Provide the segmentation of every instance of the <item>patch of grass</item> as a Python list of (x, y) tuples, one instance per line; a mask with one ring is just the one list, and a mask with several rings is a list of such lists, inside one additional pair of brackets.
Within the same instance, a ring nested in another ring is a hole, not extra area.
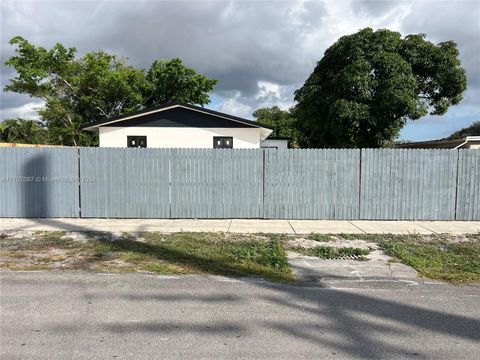
[(473, 241), (474, 240), (480, 241), (480, 232), (475, 233), (467, 234), (466, 235), (466, 236), (468, 239)]
[(8, 237), (2, 240), (2, 250), (31, 250), (33, 251), (45, 249), (52, 247), (54, 248), (59, 246), (64, 247), (70, 244), (71, 240), (64, 237), (66, 232), (56, 231), (51, 232), (47, 231), (37, 231), (33, 235), (22, 238), (12, 238)]
[[(108, 233), (86, 233), (79, 237), (73, 235), (70, 239), (64, 232), (37, 232), (21, 238), (2, 236), (1, 240), (0, 255), (2, 259), (0, 267), (13, 270), (42, 270), (53, 268), (120, 272), (145, 271), (163, 274), (213, 274), (231, 276), (256, 276), (278, 281), (289, 281), (295, 279), (286, 258), (285, 244), (295, 237), (283, 235), (263, 234), (183, 233), (165, 234), (149, 232), (136, 235), (125, 233), (118, 239), (112, 240), (112, 235)], [(459, 237), (444, 235), (427, 235), (411, 234), (403, 235), (381, 234), (341, 234), (336, 236), (350, 240), (354, 239), (377, 243), (386, 253), (414, 268), (423, 276), (455, 283), (480, 282), (480, 233)], [(353, 256), (361, 259), (369, 254), (369, 250), (355, 247), (338, 248), (324, 244), (311, 249), (297, 248), (293, 249), (302, 254), (327, 259), (335, 259)], [(308, 238), (321, 242), (327, 242), (333, 239), (332, 235), (312, 234)]]
[(341, 233), (340, 232), (339, 237), (345, 240), (362, 240), (361, 238), (363, 234), (345, 233)]
[(429, 278), (442, 280), (454, 283), (480, 282), (480, 238), (475, 235), (472, 236), (467, 236), (468, 241), (457, 242), (453, 241), (449, 241), (448, 237), (442, 236), (432, 236), (426, 239), (409, 236), (391, 236), (387, 238), (383, 238), (378, 241), (379, 246), (389, 255), (396, 257), (406, 264), (416, 269), (421, 275)]
[(184, 273), (180, 269), (175, 267), (171, 265), (160, 262), (150, 262), (148, 263), (147, 263), (142, 266), (142, 270), (150, 272), (153, 272), (163, 274), (179, 274)]
[(329, 234), (325, 234), (313, 233), (308, 236), (308, 237), (311, 241), (312, 240), (320, 242), (327, 242), (332, 241), (334, 240), (332, 236)]
[(296, 251), (304, 255), (310, 256), (314, 256), (323, 259), (337, 259), (345, 257), (353, 256), (357, 257), (361, 260), (366, 259), (363, 257), (370, 253), (370, 249), (366, 249), (351, 247), (346, 247), (338, 248), (330, 246), (315, 246), (317, 247), (307, 249), (305, 248), (296, 249)]
[(2, 251), (2, 255), (12, 258), (24, 258), (28, 256), (28, 255), (26, 252), (22, 251)]
[(139, 270), (135, 267), (121, 267), (103, 266), (97, 266), (91, 269), (97, 271), (95, 272), (110, 273), (129, 273), (136, 272)]
[(261, 276), (271, 280), (288, 281), (294, 279), (286, 257), (286, 252), (282, 242), (274, 237), (270, 240), (260, 240), (247, 236), (226, 240), (225, 234), (217, 233), (179, 233), (167, 235), (151, 232), (142, 234), (148, 243), (124, 243), (120, 242), (121, 246), (128, 246), (135, 245), (137, 253), (143, 253), (192, 270), (195, 272), (236, 276)]
[(31, 264), (25, 265), (27, 264), (20, 264), (15, 262), (3, 261), (5, 262), (0, 262), (0, 268), (6, 269), (14, 271), (22, 270), (23, 271), (34, 271), (45, 270), (49, 270), (49, 266), (45, 265)]
[(358, 234), (346, 233), (342, 233), (337, 236), (345, 240), (360, 240), (370, 242), (378, 242), (384, 240), (396, 240), (400, 239), (409, 240), (407, 239), (419, 241), (423, 239), (422, 235), (413, 233), (411, 234), (399, 234), (401, 235), (394, 234)]
[(136, 235), (125, 233), (118, 239), (112, 240), (108, 234), (96, 235), (92, 233), (90, 239), (81, 241), (70, 239), (60, 232), (42, 232), (23, 239), (6, 239), (7, 245), (2, 241), (1, 255), (13, 261), (13, 254), (18, 254), (16, 263), (4, 267), (26, 268), (33, 265), (66, 269), (76, 269), (102, 271), (146, 271), (167, 274), (199, 273), (236, 276), (256, 276), (278, 281), (292, 281), (294, 277), (286, 258), (283, 238), (274, 236), (235, 235), (218, 233), (184, 233), (164, 234), (148, 232), (140, 234), (140, 238)]

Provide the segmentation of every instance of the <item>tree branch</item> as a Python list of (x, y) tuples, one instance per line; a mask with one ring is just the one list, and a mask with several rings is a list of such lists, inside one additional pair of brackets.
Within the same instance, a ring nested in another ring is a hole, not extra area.
[(101, 111), (104, 116), (108, 117), (108, 115), (103, 109), (98, 106), (95, 107), (95, 108)]
[[(69, 121), (70, 124), (73, 124), (73, 122), (69, 115), (67, 114), (66, 116), (68, 121)], [(73, 134), (73, 140), (75, 148), (77, 146), (77, 142), (75, 138), (75, 134)]]

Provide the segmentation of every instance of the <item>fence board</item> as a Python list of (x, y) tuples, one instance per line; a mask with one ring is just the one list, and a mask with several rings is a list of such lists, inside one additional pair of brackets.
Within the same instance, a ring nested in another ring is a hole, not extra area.
[(360, 219), (397, 220), (413, 220), (417, 219), (430, 220), (455, 220), (455, 199), (456, 183), (457, 151), (440, 149), (430, 150), (404, 149), (362, 149), (361, 162), (361, 172)]
[(77, 150), (73, 148), (24, 148), (0, 148), (0, 217), (78, 217), (78, 171)]
[(467, 149), (459, 150), (458, 159), (458, 179), (456, 205), (456, 220), (480, 220), (480, 150)]
[(359, 203), (358, 193), (359, 185), (360, 151), (356, 149), (299, 149), (295, 150), (266, 150), (265, 167), (265, 197), (264, 218), (301, 219), (358, 219)]
[(229, 150), (225, 149), (173, 149), (171, 157), (171, 189), (172, 197), (171, 218), (261, 218), (263, 214), (263, 177), (262, 150), (256, 149)]
[(118, 218), (170, 218), (169, 183), (169, 149), (141, 149), (101, 148), (80, 148), (80, 155), (81, 177), (85, 178), (94, 177), (94, 182), (81, 182), (81, 217)]

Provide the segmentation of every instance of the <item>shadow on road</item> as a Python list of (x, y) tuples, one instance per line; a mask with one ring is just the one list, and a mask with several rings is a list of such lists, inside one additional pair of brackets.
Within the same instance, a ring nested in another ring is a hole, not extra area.
[[(470, 341), (480, 341), (480, 321), (476, 319), (400, 303), (354, 292), (336, 289), (323, 289), (319, 287), (309, 287), (259, 281), (251, 283), (267, 291), (262, 291), (262, 298), (251, 300), (266, 302), (275, 306), (282, 312), (297, 311), (309, 314), (308, 318), (300, 318), (295, 322), (274, 321), (270, 320), (255, 325), (265, 327), (266, 331), (276, 331), (314, 344), (320, 347), (327, 347), (335, 351), (341, 351), (355, 357), (374, 359), (389, 357), (396, 354), (420, 358), (428, 354), (422, 354), (421, 349), (412, 350), (407, 341), (404, 346), (399, 346), (402, 337), (411, 336), (416, 330), (425, 330), (440, 336), (454, 337)], [(142, 244), (129, 239), (120, 241), (118, 245), (130, 251), (151, 252), (159, 254), (165, 258), (173, 258), (190, 266), (195, 266), (200, 270), (212, 269), (212, 264), (233, 275), (241, 275), (236, 267), (229, 263), (206, 264), (204, 259), (195, 255), (187, 254), (149, 244)], [(138, 331), (168, 333), (184, 331), (214, 333), (242, 331), (242, 327), (232, 324), (217, 325), (213, 330), (187, 323), (181, 327), (177, 325), (146, 323), (127, 324), (115, 323), (106, 329), (114, 333), (125, 333)], [(220, 297), (196, 297), (190, 294), (170, 296), (157, 293), (130, 297), (130, 300), (140, 301), (145, 300), (176, 302), (188, 301), (209, 302), (214, 306), (217, 301), (237, 302), (246, 300), (233, 295)], [(393, 344), (380, 339), (378, 333), (391, 333), (400, 339)], [(61, 228), (62, 221), (51, 219), (51, 223)], [(411, 290), (412, 300), (416, 295), (415, 290)], [(64, 227), (67, 232), (71, 227)], [(85, 229), (87, 233), (92, 229)]]

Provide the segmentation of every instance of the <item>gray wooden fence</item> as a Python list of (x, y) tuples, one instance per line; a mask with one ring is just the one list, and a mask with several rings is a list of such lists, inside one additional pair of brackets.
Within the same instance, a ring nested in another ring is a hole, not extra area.
[(480, 220), (480, 149), (478, 150), (460, 150), (458, 156), (457, 186), (456, 203), (456, 219), (465, 220)]
[(359, 219), (359, 193), (360, 149), (300, 149), (298, 150), (269, 150), (265, 152), (264, 205), (264, 218), (295, 219)]
[(257, 218), (280, 219), (459, 220), (480, 220), (480, 150), (338, 149), (310, 149), (288, 150), (258, 149), (135, 149), (101, 148), (0, 148), (0, 217), (79, 217), (142, 218)]
[(362, 219), (398, 220), (413, 219), (436, 220), (434, 219), (455, 220), (455, 204), (458, 151), (453, 150), (391, 149), (362, 149), (361, 161), (360, 214)]
[(170, 218), (169, 149), (95, 148), (80, 148), (81, 189), (80, 198), (82, 217), (117, 218)]
[(79, 184), (78, 179), (79, 173), (77, 152), (76, 148), (0, 148), (0, 217), (79, 217)]
[(171, 149), (170, 154), (171, 209), (170, 218), (263, 218), (263, 152), (256, 149)]

